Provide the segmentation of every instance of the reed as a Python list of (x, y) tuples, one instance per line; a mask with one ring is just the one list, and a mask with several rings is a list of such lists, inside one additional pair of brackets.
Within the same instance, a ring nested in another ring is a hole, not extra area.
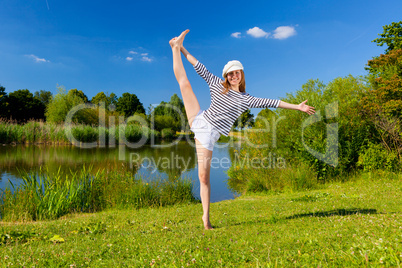
[[(39, 121), (30, 121), (24, 124), (18, 124), (13, 121), (0, 120), (0, 143), (6, 144), (15, 143), (19, 144), (30, 143), (54, 143), (71, 144), (71, 142), (66, 135), (64, 125), (59, 125), (51, 123), (46, 123)], [(99, 138), (102, 133), (105, 137), (101, 142), (107, 142), (112, 140), (116, 143), (135, 142), (142, 140), (149, 142), (152, 138), (161, 139), (161, 133), (148, 127), (143, 127), (138, 125), (132, 124), (107, 127), (99, 127), (87, 125), (78, 124), (71, 126), (71, 133), (73, 136), (75, 141), (82, 142), (96, 142), (100, 143)], [(175, 133), (169, 133), (172, 135), (165, 135), (167, 140)]]
[(61, 176), (60, 168), (56, 174), (48, 175), (42, 172), (36, 173), (21, 173), (22, 184), (16, 187), (11, 183), (11, 189), (5, 189), (0, 196), (0, 213), (3, 221), (30, 221), (52, 219), (56, 219), (69, 213), (101, 211), (108, 208), (137, 208), (172, 205), (179, 203), (188, 203), (197, 202), (192, 193), (192, 182), (187, 179), (178, 179), (174, 181), (160, 180), (147, 182), (141, 177), (135, 176), (128, 172), (113, 172), (99, 171), (94, 173), (89, 169), (84, 168), (79, 172)]

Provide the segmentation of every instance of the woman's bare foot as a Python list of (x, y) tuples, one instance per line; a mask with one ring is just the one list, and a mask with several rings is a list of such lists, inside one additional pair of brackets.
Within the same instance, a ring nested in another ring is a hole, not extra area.
[(213, 229), (213, 228), (208, 217), (203, 216), (202, 219), (204, 224), (204, 228), (207, 230)]
[(181, 48), (183, 46), (183, 42), (186, 35), (189, 31), (188, 29), (184, 31), (177, 37), (172, 38), (169, 42), (169, 43), (172, 48), (176, 47)]

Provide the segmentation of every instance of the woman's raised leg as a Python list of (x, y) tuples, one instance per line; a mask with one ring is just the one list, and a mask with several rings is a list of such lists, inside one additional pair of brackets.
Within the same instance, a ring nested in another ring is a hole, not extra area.
[[(171, 45), (173, 56), (173, 67), (176, 78), (179, 84), (186, 112), (190, 127), (191, 127), (194, 119), (200, 110), (200, 106), (188, 79), (182, 62), (180, 49), (181, 51), (185, 35), (188, 33), (188, 29), (180, 34), (181, 35), (170, 40), (169, 44)], [(200, 193), (203, 209), (203, 215), (202, 219), (204, 224), (204, 229), (213, 229), (209, 219), (210, 197), (210, 170), (211, 166), (212, 152), (201, 145), (197, 139), (196, 142), (196, 147), (198, 163), (198, 172), (200, 183)]]
[(186, 30), (181, 33), (179, 37), (176, 37), (170, 40), (169, 43), (171, 45), (173, 56), (173, 70), (180, 87), (182, 97), (190, 127), (191, 127), (194, 119), (200, 110), (200, 106), (189, 81), (186, 74), (181, 57), (181, 52), (180, 50), (182, 46), (184, 39), (185, 35), (190, 31)]

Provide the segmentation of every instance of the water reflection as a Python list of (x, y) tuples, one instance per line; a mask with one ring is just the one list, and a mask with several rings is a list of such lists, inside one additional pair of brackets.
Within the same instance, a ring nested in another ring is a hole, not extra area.
[[(62, 174), (70, 173), (83, 168), (91, 167), (92, 172), (105, 169), (110, 170), (117, 170), (130, 171), (133, 175), (140, 174), (146, 179), (166, 179), (173, 180), (180, 177), (191, 178), (194, 183), (194, 192), (195, 196), (199, 197), (199, 184), (197, 174), (197, 165), (195, 149), (186, 142), (182, 141), (175, 145), (166, 148), (156, 147), (145, 145), (140, 148), (134, 149), (125, 148), (124, 155), (119, 154), (119, 148), (98, 148), (82, 149), (78, 147), (70, 146), (24, 145), (13, 146), (9, 145), (0, 147), (0, 190), (10, 186), (9, 179), (14, 185), (18, 185), (21, 181), (19, 175), (21, 170), (35, 172), (44, 171), (48, 174), (56, 173), (59, 169)], [(228, 188), (226, 182), (227, 178), (226, 171), (229, 167), (233, 155), (233, 151), (236, 145), (229, 146), (216, 146), (213, 153), (216, 163), (211, 170), (211, 201), (215, 202), (228, 199), (232, 199), (234, 195)]]

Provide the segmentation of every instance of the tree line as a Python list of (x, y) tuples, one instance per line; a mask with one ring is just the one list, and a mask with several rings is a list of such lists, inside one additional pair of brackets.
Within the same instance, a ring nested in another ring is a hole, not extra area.
[(154, 129), (161, 131), (162, 129), (169, 128), (176, 132), (186, 128), (187, 120), (182, 100), (174, 93), (168, 102), (163, 101), (156, 107), (150, 106), (147, 114), (143, 105), (137, 96), (131, 93), (124, 93), (119, 97), (113, 93), (99, 92), (90, 100), (82, 90), (73, 89), (66, 91), (63, 87), (59, 87), (57, 94), (54, 95), (49, 91), (42, 90), (32, 93), (27, 89), (21, 89), (7, 94), (5, 87), (0, 85), (0, 117), (4, 120), (10, 120), (19, 123), (24, 123), (30, 120), (40, 120), (52, 123), (61, 124), (65, 122), (67, 115), (72, 108), (82, 104), (89, 104), (88, 108), (80, 109), (73, 117), (73, 123), (91, 125), (95, 126), (100, 124), (99, 116), (103, 113), (106, 120), (105, 124), (108, 126), (109, 122), (109, 118), (113, 116), (117, 121), (122, 115), (125, 120), (134, 115), (141, 117), (148, 124), (153, 125)]
[[(82, 90), (72, 89), (67, 92), (64, 88), (58, 87), (58, 93), (54, 95), (49, 91), (42, 90), (32, 93), (27, 89), (21, 89), (7, 94), (5, 87), (0, 85), (0, 118), (17, 122), (22, 123), (32, 120), (40, 120), (59, 124), (64, 123), (67, 115), (72, 108), (81, 104), (91, 104), (92, 108), (83, 109), (79, 111), (74, 115), (73, 120), (76, 123), (91, 125), (98, 125), (100, 110), (105, 114), (106, 121), (105, 124), (108, 125), (109, 116), (129, 118), (130, 116), (137, 115), (141, 117), (157, 131), (168, 128), (174, 131), (179, 131), (188, 129), (188, 123), (183, 102), (177, 94), (173, 94), (168, 102), (163, 101), (156, 107), (150, 106), (146, 112), (143, 105), (135, 94), (129, 93), (124, 93), (119, 97), (113, 93), (98, 92), (90, 101)], [(254, 115), (248, 110), (239, 117), (232, 128), (242, 128), (254, 126)]]

